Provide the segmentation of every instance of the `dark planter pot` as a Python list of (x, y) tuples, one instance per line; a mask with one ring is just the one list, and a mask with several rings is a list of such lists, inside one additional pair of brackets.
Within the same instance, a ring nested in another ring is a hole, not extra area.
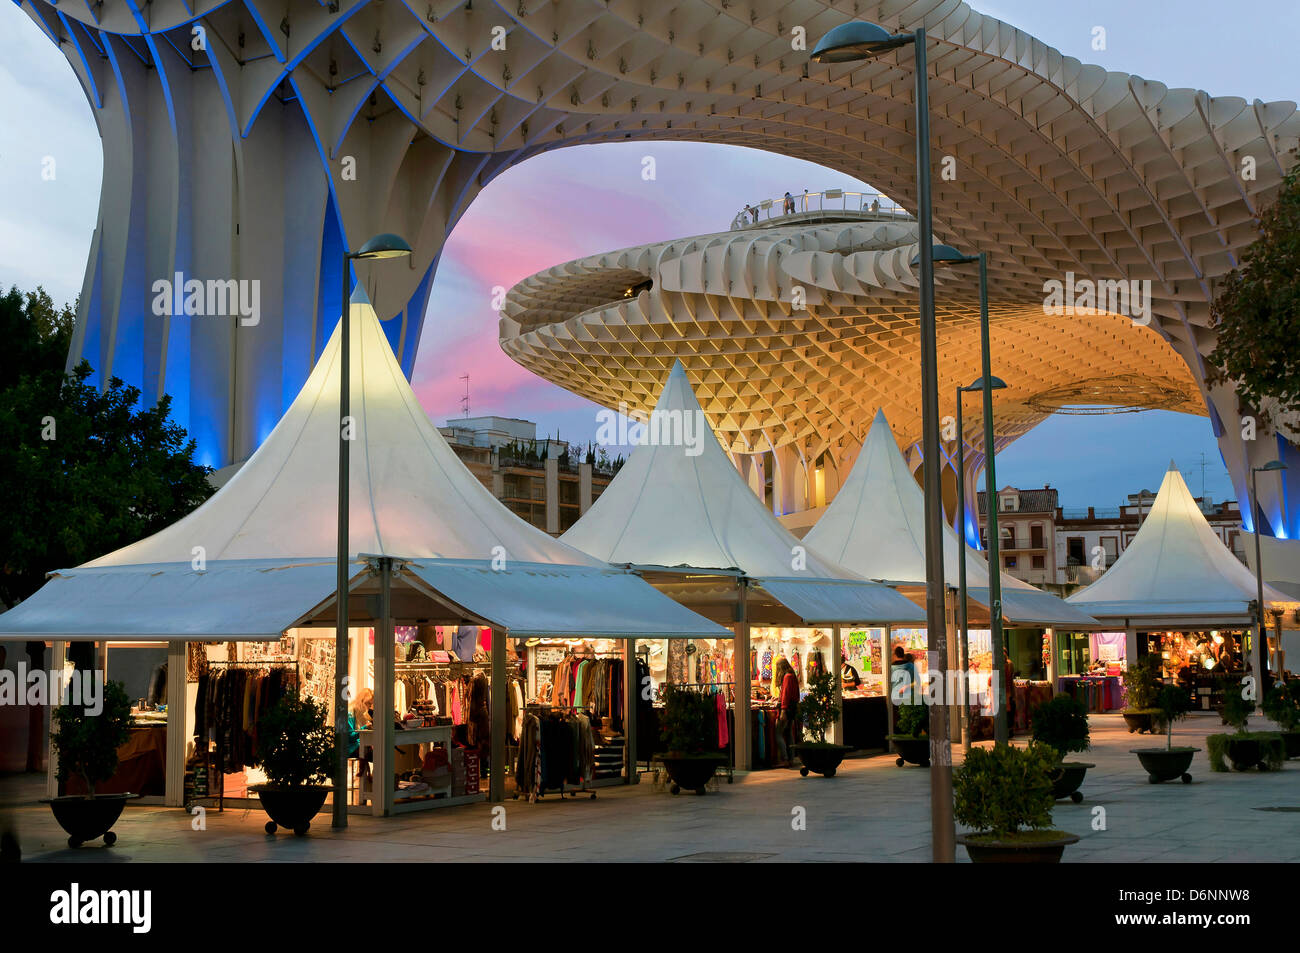
[(894, 745), (897, 753), (896, 766), (901, 767), (908, 763), (925, 767), (930, 767), (930, 749), (928, 736), (919, 737), (892, 735), (888, 738)]
[(1070, 798), (1073, 803), (1080, 803), (1083, 799), (1082, 793), (1078, 790), (1085, 777), (1087, 769), (1096, 766), (1092, 763), (1076, 762), (1066, 762), (1061, 765), (1061, 771), (1053, 780), (1053, 798), (1058, 799)]
[(1236, 771), (1244, 771), (1255, 767), (1263, 762), (1263, 748), (1259, 740), (1252, 739), (1240, 739), (1229, 736), (1226, 746), (1228, 757)]
[(1032, 840), (1024, 841), (1013, 839), (1005, 841), (990, 840), (980, 835), (958, 835), (957, 842), (965, 846), (972, 863), (1059, 863), (1065, 847), (1079, 841), (1079, 836), (1062, 832), (1053, 832), (1060, 835), (1050, 840)]
[(1155, 733), (1155, 716), (1148, 712), (1122, 712), (1122, 716), (1128, 728), (1130, 733)]
[(1201, 749), (1193, 747), (1131, 749), (1138, 757), (1143, 769), (1148, 772), (1150, 783), (1158, 783), (1179, 778), (1186, 784), (1191, 782), (1192, 778), (1187, 770), (1191, 763), (1195, 752)]
[(1290, 759), (1300, 757), (1300, 731), (1287, 731), (1281, 733), (1285, 747), (1285, 758)]
[(722, 763), (722, 759), (714, 755), (676, 757), (665, 755), (660, 758), (672, 782), (671, 794), (677, 795), (683, 789), (695, 791), (697, 795), (705, 795), (707, 783), (711, 780), (718, 766)]
[(112, 846), (116, 841), (116, 835), (111, 829), (119, 818), (127, 801), (139, 796), (132, 793), (115, 793), (97, 795), (89, 797), (77, 795), (42, 799), (42, 803), (49, 803), (57, 822), (69, 836), (68, 847), (76, 848), (86, 842), (102, 836), (105, 846)]
[(800, 771), (802, 777), (806, 777), (812, 772), (826, 777), (834, 777), (838, 768), (846, 754), (852, 749), (847, 746), (825, 743), (805, 743), (792, 746), (803, 765)]
[(264, 811), (272, 819), (265, 824), (267, 834), (275, 834), (279, 826), (293, 831), (295, 835), (302, 836), (308, 832), (311, 821), (321, 809), (331, 788), (327, 786), (309, 785), (298, 787), (275, 787), (268, 785), (257, 785), (251, 789), (257, 793)]

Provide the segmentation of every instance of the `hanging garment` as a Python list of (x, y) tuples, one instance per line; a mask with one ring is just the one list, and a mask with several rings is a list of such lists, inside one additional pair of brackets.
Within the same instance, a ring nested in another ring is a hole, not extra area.
[(720, 691), (715, 696), (718, 721), (718, 748), (726, 748), (730, 740), (730, 736), (728, 731), (727, 712), (727, 707), (725, 697)]

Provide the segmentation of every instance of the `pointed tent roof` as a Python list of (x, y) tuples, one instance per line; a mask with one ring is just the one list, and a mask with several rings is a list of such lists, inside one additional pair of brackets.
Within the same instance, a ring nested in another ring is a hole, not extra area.
[[(805, 536), (806, 542), (864, 577), (894, 585), (926, 585), (924, 496), (898, 447), (883, 411), (879, 409), (848, 478), (817, 522)], [(1055, 597), (1005, 573), (1001, 575), (1003, 615), (1012, 622), (1097, 628), (1097, 621)], [(967, 580), (970, 597), (987, 606), (991, 599), (989, 568), (977, 552), (967, 548)], [(956, 531), (944, 523), (944, 575), (946, 586), (957, 585), (959, 540)]]
[[(404, 559), (403, 581), (456, 616), (499, 626), (515, 635), (728, 636), (730, 632), (677, 604), (636, 576), (610, 566), (555, 539), (510, 513), (462, 464), (424, 412), (399, 367), (370, 303), (359, 286), (349, 309), (353, 346), (350, 405), (356, 436), (351, 449), (350, 500), (351, 585), (356, 588), (369, 574), (357, 556), (388, 555)], [(72, 570), (58, 570), (40, 591), (0, 617), (0, 639), (33, 637), (81, 639), (131, 636), (160, 639), (267, 639), (328, 609), (335, 587), (340, 321), (304, 387), (277, 426), (239, 472), (198, 509), (160, 532)], [(205, 568), (192, 566), (201, 545)]]
[[(1127, 618), (1153, 620), (1249, 619), (1249, 606), (1257, 597), (1257, 583), (1253, 573), (1233, 556), (1206, 520), (1172, 460), (1150, 511), (1136, 535), (1113, 565), (1095, 582), (1070, 597), (1068, 602), (1100, 618)], [(1293, 608), (1297, 601), (1266, 584), (1263, 591), (1265, 604), (1278, 609)]]
[[(350, 411), (355, 423), (350, 469), (350, 554), (490, 560), (498, 545), (510, 561), (594, 566), (599, 562), (511, 514), (464, 466), (425, 413), (400, 368), (373, 309), (359, 284), (350, 308), (352, 335)], [(198, 509), (160, 532), (85, 564), (90, 567), (192, 561), (195, 546), (204, 546), (206, 560), (332, 557), (336, 549), (340, 328), (338, 324), (301, 392), (258, 450), (230, 480)]]
[[(823, 587), (818, 596), (833, 603), (851, 590), (876, 601), (875, 615), (838, 617), (846, 621), (915, 621), (915, 606), (824, 557), (787, 530), (754, 494), (729, 459), (709, 426), (681, 363), (675, 362), (648, 424), (649, 433), (590, 509), (562, 536), (562, 540), (609, 563), (738, 571), (763, 581), (768, 592), (799, 614), (803, 594), (811, 594), (810, 582), (852, 584), (846, 588)], [(834, 614), (818, 616), (820, 622), (836, 621)], [(817, 612), (832, 612), (826, 603)]]

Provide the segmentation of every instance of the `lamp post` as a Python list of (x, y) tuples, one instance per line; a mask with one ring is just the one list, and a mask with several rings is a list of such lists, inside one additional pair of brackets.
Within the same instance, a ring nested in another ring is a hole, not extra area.
[[(877, 24), (855, 21), (832, 28), (817, 44), (810, 58), (817, 63), (844, 63), (869, 59), (911, 43), (914, 50), (917, 195), (916, 215), (919, 237), (919, 321), (921, 377), (922, 452), (925, 463), (924, 482), (926, 557), (926, 603), (929, 676), (946, 685), (947, 648), (943, 570), (943, 521), (941, 497), (937, 367), (933, 277), (928, 87), (925, 28), (921, 27), (909, 34), (892, 34)], [(953, 814), (951, 753), (946, 698), (930, 710), (932, 859), (937, 862), (955, 861), (955, 830)]]
[(1255, 541), (1255, 566), (1257, 586), (1257, 609), (1256, 644), (1251, 665), (1256, 669), (1257, 685), (1257, 699), (1262, 702), (1265, 690), (1265, 661), (1267, 657), (1265, 627), (1265, 613), (1262, 572), (1260, 511), (1258, 504), (1257, 479), (1256, 474), (1260, 472), (1279, 472), (1287, 469), (1286, 465), (1277, 460), (1273, 460), (1261, 467), (1251, 467), (1251, 498), (1250, 502)]
[(961, 723), (963, 750), (968, 751), (970, 747), (969, 712), (969, 683), (968, 600), (966, 554), (967, 543), (965, 522), (966, 514), (964, 487), (964, 438), (962, 397), (965, 392), (1004, 389), (1008, 385), (997, 377), (981, 377), (969, 386), (956, 388), (956, 424), (958, 443), (957, 454), (958, 484), (957, 519), (959, 542), (959, 599), (958, 610), (959, 614), (960, 662), (963, 674), (962, 685), (963, 716)]
[[(342, 259), (339, 449), (338, 460), (338, 486), (335, 669), (335, 725), (336, 759), (333, 782), (332, 826), (339, 829), (347, 827), (347, 775), (348, 757), (347, 696), (345, 678), (349, 663), (349, 618), (348, 595), (350, 472), (349, 438), (345, 437), (347, 419), (350, 414), (350, 289), (349, 274), (352, 260), (376, 260), (409, 256), (412, 248), (400, 237), (393, 234), (380, 234), (370, 239), (355, 253), (344, 252)], [(389, 717), (384, 713), (377, 713), (376, 718)]]

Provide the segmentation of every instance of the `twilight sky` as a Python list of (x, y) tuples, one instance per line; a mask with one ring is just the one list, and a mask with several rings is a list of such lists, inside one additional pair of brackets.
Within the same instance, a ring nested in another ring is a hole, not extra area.
[[(508, 171), (487, 187), (452, 233), (433, 288), (413, 381), (423, 406), (438, 423), (459, 413), (463, 374), (470, 374), (471, 412), (536, 419), (540, 434), (584, 442), (595, 436), (597, 406), (533, 375), (508, 359), (497, 346), (497, 317), (491, 306), (492, 290), (569, 259), (626, 246), (722, 230), (744, 202), (803, 190), (862, 186), (851, 178), (802, 161), (742, 148), (688, 143), (624, 143), (559, 150)], [(29, 289), (40, 283), (61, 303), (76, 298), (98, 209), (102, 151), (91, 111), (63, 56), (15, 4), (0, 2), (0, 286)], [(1300, 4), (1292, 0), (1246, 0), (1229, 6), (1217, 0), (973, 0), (975, 8), (1025, 30), (1071, 56), (1166, 83), (1252, 99), (1295, 100), (1300, 94), (1293, 39), (1300, 34)], [(1170, 459), (1175, 459), (1195, 494), (1202, 488), (1201, 454), (1207, 462), (1203, 486), (1217, 500), (1233, 495), (1207, 420), (1162, 411), (1108, 416), (1051, 418), (998, 456), (999, 483), (1033, 487), (1051, 483), (1066, 506), (1113, 506), (1140, 487), (1157, 488)], [(39, 171), (45, 155), (57, 160), (56, 181), (42, 181)], [(657, 181), (641, 180), (641, 158), (655, 156)], [(1106, 50), (1091, 49), (1096, 26), (1106, 28)]]

